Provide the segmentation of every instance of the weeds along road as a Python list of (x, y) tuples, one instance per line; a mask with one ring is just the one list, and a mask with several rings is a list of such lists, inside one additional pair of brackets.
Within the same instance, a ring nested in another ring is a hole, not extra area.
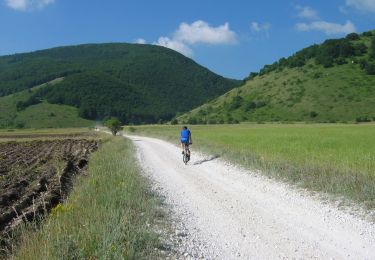
[(192, 153), (192, 161), (186, 166), (182, 163), (181, 152), (176, 146), (164, 141), (152, 138), (133, 136), (127, 136), (133, 141), (137, 148), (138, 157), (146, 173), (154, 184), (156, 189), (172, 209), (173, 217), (181, 222), (186, 230), (180, 245), (181, 251), (193, 258), (234, 259), (312, 258), (357, 259), (375, 259), (375, 225), (337, 209), (333, 206), (310, 196), (287, 185), (270, 180), (256, 174), (231, 166), (219, 159), (209, 160), (212, 158)]

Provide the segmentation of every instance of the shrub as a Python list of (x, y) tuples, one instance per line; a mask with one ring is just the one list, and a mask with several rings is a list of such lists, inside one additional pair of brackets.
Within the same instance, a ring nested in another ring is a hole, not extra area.
[(266, 103), (263, 101), (255, 101), (256, 107), (256, 108), (260, 108), (266, 106)]
[(311, 111), (309, 115), (310, 115), (310, 118), (316, 118), (318, 115), (318, 113), (314, 111)]
[(370, 59), (375, 60), (375, 36), (373, 36), (371, 40), (371, 44), (370, 55), (369, 54)]
[(187, 121), (188, 124), (195, 125), (197, 124), (197, 119), (194, 117), (189, 117)]
[(18, 122), (16, 122), (15, 127), (21, 129), (25, 127), (25, 123), (20, 121)]
[(247, 76), (243, 81), (243, 83), (246, 83), (246, 81), (254, 79), (255, 77), (259, 75), (260, 74), (256, 72), (252, 72), (248, 75), (250, 76)]
[(333, 65), (333, 58), (329, 56), (321, 55), (317, 57), (316, 60), (317, 63), (322, 65), (326, 68), (332, 67)]
[(368, 75), (375, 75), (375, 63), (369, 63), (365, 66), (365, 70)]
[(341, 65), (348, 63), (347, 62), (345, 58), (340, 57), (335, 60), (336, 64)]
[(229, 106), (229, 109), (232, 110), (238, 109), (242, 104), (243, 100), (244, 99), (240, 96), (235, 96), (232, 100)]
[(177, 125), (178, 124), (178, 120), (175, 118), (171, 120), (171, 124), (173, 125)]
[(363, 117), (357, 117), (356, 120), (357, 123), (364, 122), (371, 122), (371, 119), (365, 116), (361, 116)]
[(351, 40), (356, 40), (360, 39), (359, 35), (356, 33), (351, 33), (347, 35), (346, 38), (346, 39)]
[(204, 109), (200, 109), (198, 112), (198, 115), (203, 116), (207, 115), (207, 113)]
[(355, 47), (355, 55), (358, 56), (362, 55), (366, 53), (367, 53), (367, 46), (365, 44), (361, 43), (359, 45), (358, 43)]
[(370, 31), (366, 32), (365, 32), (361, 35), (368, 37), (374, 36), (372, 35), (374, 34)]
[(367, 65), (367, 61), (365, 59), (361, 59), (359, 62), (360, 68), (364, 70), (365, 69)]
[(320, 78), (322, 76), (322, 72), (316, 72), (313, 74), (313, 78), (316, 79)]
[(226, 123), (231, 124), (235, 121), (234, 120), (231, 116), (227, 118)]
[(252, 101), (248, 101), (247, 103), (246, 101), (245, 107), (245, 111), (247, 112), (256, 108), (256, 103)]
[(123, 129), (123, 126), (122, 128), (121, 123), (117, 118), (113, 117), (104, 122), (104, 125), (109, 128), (113, 135), (115, 136), (119, 131)]

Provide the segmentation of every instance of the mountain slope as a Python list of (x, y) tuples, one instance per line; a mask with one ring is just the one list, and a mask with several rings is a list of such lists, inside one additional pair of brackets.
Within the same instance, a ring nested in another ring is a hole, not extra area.
[(224, 78), (215, 74), (182, 55), (172, 50), (158, 46), (148, 45), (114, 43), (112, 44), (93, 44), (63, 47), (23, 54), (0, 57), (0, 96), (8, 95), (23, 90), (59, 77), (64, 77), (63, 81), (55, 86), (44, 87), (32, 96), (33, 100), (46, 100), (50, 103), (70, 105), (78, 108), (80, 116), (89, 119), (101, 119), (108, 116), (118, 116), (124, 122), (140, 123), (171, 119), (177, 112), (185, 112), (225, 92), (238, 85), (238, 81)]
[(328, 40), (320, 45), (314, 45), (300, 51), (287, 59), (283, 58), (271, 65), (267, 65), (258, 73), (251, 73), (243, 86), (234, 89), (214, 100), (178, 118), (179, 122), (198, 123), (229, 123), (245, 121), (312, 121), (316, 122), (367, 121), (375, 120), (375, 71), (372, 71), (375, 66), (375, 34), (368, 32), (361, 35), (351, 34), (344, 39)]
[(26, 90), (22, 91), (6, 96), (0, 98), (0, 128), (41, 128), (64, 127), (81, 127), (94, 125), (94, 122), (89, 120), (83, 119), (78, 116), (77, 108), (71, 106), (50, 104), (46, 102), (42, 102), (38, 104), (30, 105), (20, 110), (20, 104), (30, 99), (31, 96), (39, 89), (47, 87), (47, 85), (53, 86), (62, 81), (64, 79), (60, 78), (45, 84)]

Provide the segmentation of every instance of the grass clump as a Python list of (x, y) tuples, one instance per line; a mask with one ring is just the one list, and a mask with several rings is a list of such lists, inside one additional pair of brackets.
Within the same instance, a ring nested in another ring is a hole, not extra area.
[(89, 166), (89, 177), (80, 178), (66, 203), (60, 204), (52, 210), (50, 215), (42, 224), (39, 230), (32, 232), (27, 232), (22, 240), (21, 245), (14, 259), (133, 259), (146, 258), (159, 244), (157, 235), (151, 230), (150, 226), (157, 213), (155, 208), (158, 201), (148, 190), (147, 181), (140, 175), (138, 166), (135, 161), (133, 148), (130, 143), (123, 138), (114, 137), (103, 141), (101, 148), (96, 153), (92, 155)]

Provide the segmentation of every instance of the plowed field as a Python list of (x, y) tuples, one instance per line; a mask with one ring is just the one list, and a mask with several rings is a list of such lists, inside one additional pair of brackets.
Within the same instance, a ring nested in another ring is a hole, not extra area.
[(57, 140), (20, 141), (0, 143), (0, 241), (5, 242), (8, 232), (12, 230), (24, 220), (33, 220), (42, 214), (46, 213), (66, 197), (72, 185), (72, 180), (75, 175), (84, 172), (87, 165), (90, 153), (97, 149), (98, 145), (97, 140), (75, 139), (63, 139)]

